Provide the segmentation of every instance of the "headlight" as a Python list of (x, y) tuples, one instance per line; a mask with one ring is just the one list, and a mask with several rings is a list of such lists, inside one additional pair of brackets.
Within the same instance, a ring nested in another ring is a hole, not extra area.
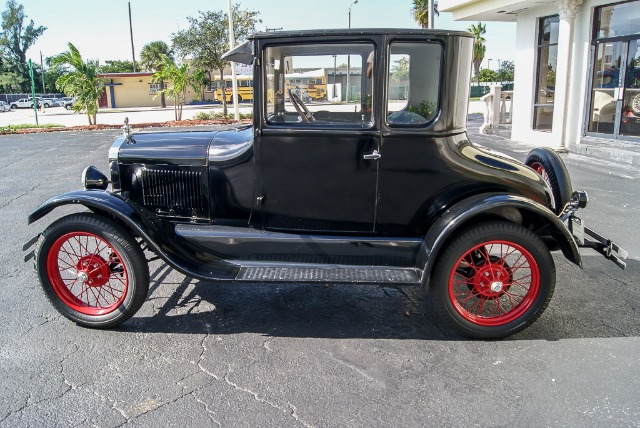
[(94, 166), (87, 166), (82, 173), (82, 178), (83, 188), (86, 190), (91, 189), (95, 189), (106, 190), (108, 186), (109, 182), (108, 178), (103, 174)]

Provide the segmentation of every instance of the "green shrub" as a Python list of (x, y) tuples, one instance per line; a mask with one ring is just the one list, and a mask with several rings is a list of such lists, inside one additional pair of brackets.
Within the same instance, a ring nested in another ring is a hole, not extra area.
[[(229, 119), (233, 119), (233, 115), (229, 115), (226, 119), (222, 112), (215, 112), (198, 112), (194, 117), (194, 119), (199, 120), (212, 120)], [(240, 113), (240, 119), (250, 119), (253, 117), (252, 113)]]

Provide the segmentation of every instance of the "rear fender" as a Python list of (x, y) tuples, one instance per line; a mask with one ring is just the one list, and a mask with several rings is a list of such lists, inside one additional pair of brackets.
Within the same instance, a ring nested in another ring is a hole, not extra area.
[(444, 250), (446, 242), (464, 227), (472, 225), (475, 218), (479, 221), (489, 215), (502, 218), (521, 225), (523, 212), (529, 215), (537, 216), (547, 224), (551, 235), (559, 245), (566, 258), (582, 268), (581, 256), (573, 236), (561, 220), (551, 210), (536, 202), (520, 196), (505, 194), (485, 194), (468, 198), (447, 209), (429, 229), (419, 252), (417, 260), (417, 268), (422, 269), (422, 284), (427, 286), (433, 269), (440, 253)]
[(189, 276), (203, 280), (234, 279), (239, 267), (229, 263), (214, 255), (205, 252), (176, 235), (174, 225), (170, 222), (160, 218), (150, 211), (117, 194), (101, 190), (79, 190), (62, 194), (48, 200), (35, 209), (28, 217), (28, 223), (30, 224), (40, 219), (58, 207), (65, 205), (82, 205), (99, 214), (115, 218), (129, 228), (135, 236), (139, 236), (146, 242), (150, 249), (175, 269)]

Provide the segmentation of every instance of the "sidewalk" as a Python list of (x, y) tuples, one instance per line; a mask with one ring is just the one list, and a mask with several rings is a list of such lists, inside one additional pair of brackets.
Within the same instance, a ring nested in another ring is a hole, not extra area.
[[(594, 169), (618, 176), (630, 178), (640, 178), (640, 145), (604, 139), (598, 139), (591, 137), (584, 138), (578, 148), (570, 148), (569, 153), (561, 153), (561, 157), (567, 160), (583, 164), (587, 164)], [(502, 128), (498, 133), (489, 135), (480, 134), (479, 129), (483, 122), (483, 116), (479, 114), (468, 114), (468, 129), (467, 133), (470, 140), (475, 143), (507, 154), (521, 161), (525, 159), (528, 153), (537, 146), (511, 140), (509, 127)]]

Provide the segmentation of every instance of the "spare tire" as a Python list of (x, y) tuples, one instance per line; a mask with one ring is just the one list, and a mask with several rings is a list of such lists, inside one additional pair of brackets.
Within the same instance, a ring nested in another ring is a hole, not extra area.
[(570, 200), (572, 192), (572, 186), (570, 176), (562, 159), (554, 150), (550, 148), (543, 147), (532, 150), (528, 155), (524, 163), (537, 172), (547, 183), (550, 187), (552, 191), (555, 204), (555, 213), (559, 214)]

